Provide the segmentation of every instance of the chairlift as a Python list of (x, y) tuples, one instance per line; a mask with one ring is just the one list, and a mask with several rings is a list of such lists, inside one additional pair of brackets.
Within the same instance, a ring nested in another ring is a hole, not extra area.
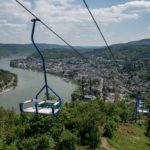
[[(62, 100), (58, 94), (48, 85), (47, 78), (47, 74), (46, 69), (44, 56), (43, 55), (36, 44), (34, 40), (35, 26), (37, 21), (41, 21), (39, 19), (35, 18), (36, 19), (32, 19), (33, 25), (32, 29), (31, 38), (33, 44), (35, 48), (39, 54), (42, 60), (43, 67), (44, 79), (44, 85), (41, 90), (37, 93), (34, 99), (28, 100), (20, 103), (19, 106), (21, 113), (25, 112), (39, 114), (51, 115), (54, 116), (61, 110), (62, 106)], [(39, 99), (39, 95), (41, 94), (44, 89), (45, 89), (46, 96), (46, 100), (43, 100)], [(51, 100), (49, 95), (49, 91), (50, 91), (57, 97), (57, 101), (53, 100)]]
[(149, 110), (144, 107), (144, 100), (140, 99), (136, 99), (136, 109), (137, 113), (141, 113), (148, 114)]

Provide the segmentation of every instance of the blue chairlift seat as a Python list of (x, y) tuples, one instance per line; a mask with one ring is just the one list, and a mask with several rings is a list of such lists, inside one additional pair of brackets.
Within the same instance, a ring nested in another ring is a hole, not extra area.
[(136, 107), (138, 113), (142, 113), (147, 114), (149, 113), (149, 110), (145, 108), (144, 107), (144, 101), (139, 99), (137, 99), (136, 101), (136, 105), (137, 109)]
[[(21, 113), (26, 112), (30, 113), (43, 114), (55, 116), (61, 109), (62, 107), (62, 100), (58, 94), (48, 85), (47, 80), (47, 74), (46, 69), (44, 56), (43, 55), (34, 41), (34, 33), (35, 29), (36, 21), (40, 21), (37, 18), (32, 20), (33, 24), (32, 32), (31, 37), (32, 42), (34, 46), (39, 54), (42, 60), (43, 67), (44, 79), (45, 83), (41, 90), (38, 92), (35, 98), (35, 99), (28, 100), (20, 103), (19, 106)], [(41, 94), (44, 89), (47, 91), (45, 91), (46, 95), (46, 100), (41, 100), (38, 98), (40, 94)], [(57, 101), (51, 100), (50, 101), (49, 94), (49, 90), (57, 97)]]
[(20, 103), (20, 111), (23, 112), (33, 113), (40, 114), (52, 115), (55, 116), (61, 109), (61, 101), (53, 101), (51, 100), (41, 101), (37, 99), (30, 99), (32, 100), (28, 100), (24, 102)]

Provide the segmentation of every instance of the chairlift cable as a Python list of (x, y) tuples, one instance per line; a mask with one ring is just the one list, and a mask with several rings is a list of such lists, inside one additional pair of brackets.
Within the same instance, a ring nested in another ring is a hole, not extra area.
[[(95, 65), (92, 63), (87, 61), (89, 60), (79, 52), (78, 51), (77, 49), (76, 49), (64, 39), (50, 27), (38, 17), (31, 11), (20, 2), (17, 0), (15, 1), (22, 7), (30, 14), (36, 19), (40, 22), (42, 22), (40, 23), (44, 26), (55, 35), (62, 41), (67, 45), (76, 53), (82, 58), (82, 60), (86, 61), (88, 63), (93, 67), (97, 69), (98, 69), (98, 65), (97, 64)], [(104, 75), (102, 76), (105, 76), (104, 72), (101, 72), (100, 73)], [(115, 56), (113, 54), (112, 52), (112, 56)], [(106, 39), (104, 38), (106, 42), (107, 43)], [(104, 36), (102, 33), (103, 37), (104, 37)], [(107, 45), (109, 48), (108, 44)], [(115, 58), (114, 59), (115, 61)], [(116, 62), (117, 64), (117, 61)]]
[[(114, 62), (115, 62), (116, 66), (116, 71), (118, 74), (118, 75), (123, 79), (121, 80), (126, 82), (125, 85), (126, 83), (127, 85), (127, 81), (124, 80), (123, 76), (121, 76), (118, 70), (118, 67), (120, 69), (119, 65), (112, 51), (112, 50), (109, 45), (101, 29), (96, 20), (89, 7), (86, 1), (87, 0), (83, 0), (84, 3), (89, 13), (93, 20), (93, 21), (95, 24), (100, 34), (106, 45), (106, 46), (110, 53), (112, 57)], [(124, 89), (126, 92), (131, 94), (133, 92), (128, 91), (130, 90)], [(142, 87), (144, 87), (143, 85)], [(138, 84), (137, 85), (138, 87)]]
[(38, 21), (41, 22), (42, 26), (43, 25), (55, 35), (62, 41), (67, 45), (74, 51), (83, 59), (87, 59), (79, 52), (77, 51), (79, 50), (77, 50), (70, 44), (57, 33), (43, 21), (32, 12), (20, 2), (17, 0), (15, 1), (22, 7), (36, 19), (40, 20)]
[[(121, 76), (118, 70), (119, 69), (120, 69), (119, 65), (112, 51), (112, 50), (109, 45), (102, 31), (95, 18), (87, 3), (86, 0), (83, 0), (84, 3), (90, 15), (98, 30), (100, 34), (106, 45), (106, 46), (110, 53), (112, 57), (112, 58), (116, 65), (115, 64), (116, 68), (116, 71), (121, 78), (123, 82), (124, 80), (123, 76)], [(125, 92), (132, 93), (128, 91), (127, 91)]]
[[(68, 42), (64, 39), (50, 27), (38, 17), (31, 11), (20, 2), (17, 0), (15, 1), (22, 7), (36, 19), (38, 19), (40, 23), (44, 26), (55, 35), (69, 47), (77, 54), (85, 61), (91, 65), (93, 67), (97, 69), (98, 69), (97, 63), (95, 66), (93, 63), (88, 62), (88, 59), (83, 55)], [(115, 57), (109, 45), (108, 44), (108, 43), (98, 24), (95, 19), (87, 4), (85, 0), (82, 1), (85, 3), (85, 4), (90, 14), (93, 19), (93, 20), (97, 27), (107, 47), (112, 57), (114, 62), (115, 62), (116, 66), (120, 67), (119, 66), (119, 65), (116, 59), (115, 58)], [(102, 72), (100, 73), (104, 75), (104, 73)], [(118, 70), (117, 71), (118, 73)]]
[(93, 20), (93, 21), (95, 24), (98, 30), (106, 45), (106, 46), (110, 53), (113, 59), (117, 66), (119, 66), (115, 57), (109, 45), (108, 44), (108, 43), (101, 29), (93, 15), (87, 3), (86, 4), (86, 0), (83, 0), (84, 3), (89, 13)]

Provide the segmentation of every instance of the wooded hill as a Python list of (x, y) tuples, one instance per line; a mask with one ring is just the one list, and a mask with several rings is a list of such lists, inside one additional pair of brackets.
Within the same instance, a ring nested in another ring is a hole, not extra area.
[[(27, 56), (32, 54), (33, 52), (34, 54), (35, 49), (32, 44), (0, 44), (0, 57), (16, 56)], [(42, 51), (48, 49), (52, 50), (51, 49), (53, 50), (51, 51), (56, 50), (56, 52), (58, 55), (57, 50), (60, 50), (61, 55), (62, 54), (61, 49), (65, 49), (68, 50), (69, 49), (68, 46), (53, 44), (39, 44), (41, 43), (37, 44), (40, 50)], [(82, 47), (76, 46), (75, 48), (82, 51), (88, 51), (92, 49), (91, 47)], [(56, 55), (57, 54), (53, 53), (54, 54)], [(67, 52), (69, 51), (65, 51)]]
[[(125, 43), (118, 44), (112, 45), (110, 47), (117, 58), (128, 58), (128, 59), (132, 58), (133, 60), (138, 59), (149, 59), (150, 57), (150, 39), (144, 39), (142, 40)], [(30, 55), (34, 53), (35, 49), (32, 44), (0, 44), (0, 57), (17, 56), (26, 56)], [(69, 55), (67, 56), (72, 56), (76, 55), (73, 50), (64, 45), (50, 44), (38, 44), (38, 46), (42, 51), (45, 50), (46, 50), (46, 56), (47, 54), (51, 57), (57, 58), (60, 57), (66, 57), (67, 53)], [(75, 46), (76, 49), (80, 52), (85, 52), (85, 55), (93, 55), (105, 57), (110, 57), (110, 55), (108, 49), (105, 47), (98, 47), (100, 48), (92, 47), (85, 47)], [(36, 52), (35, 55), (36, 57)]]
[[(116, 58), (117, 59), (122, 59), (135, 61), (133, 60), (149, 60), (150, 58), (150, 39), (142, 39), (144, 40), (130, 42), (126, 43), (116, 44), (114, 45), (110, 45), (110, 47), (112, 51)], [(68, 57), (79, 57), (79, 55), (77, 54), (71, 49), (67, 47), (52, 47), (54, 48), (43, 47), (42, 51), (43, 51), (44, 56), (47, 58), (55, 58), (53, 59)], [(102, 57), (110, 59), (112, 59), (110, 53), (107, 48), (108, 47), (101, 47), (97, 48), (91, 47), (87, 48), (85, 47), (74, 47), (81, 53), (85, 56), (89, 56), (93, 55), (97, 57)], [(38, 58), (39, 57), (37, 53), (35, 51), (30, 57), (34, 58)], [(45, 48), (47, 49), (44, 49)]]
[[(111, 45), (110, 47), (116, 58), (123, 58), (131, 60), (144, 59), (146, 59), (150, 60), (150, 39), (142, 39), (144, 40), (130, 42), (126, 43)], [(111, 58), (110, 53), (106, 47), (101, 48), (95, 49), (93, 51), (87, 52), (88, 55), (92, 55), (92, 54), (96, 56), (108, 57)]]

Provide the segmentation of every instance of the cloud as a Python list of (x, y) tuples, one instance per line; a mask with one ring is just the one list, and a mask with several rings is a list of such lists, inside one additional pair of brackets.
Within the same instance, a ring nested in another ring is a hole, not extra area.
[[(85, 7), (82, 6), (74, 0), (33, 0), (35, 1), (27, 0), (20, 0), (25, 6), (31, 10), (40, 18), (45, 22), (57, 32), (72, 44), (82, 45), (84, 43), (85, 46), (87, 44), (92, 45), (98, 43), (98, 36), (99, 36), (90, 16), (89, 16), (88, 12)], [(102, 8), (93, 8), (91, 9), (97, 21), (103, 28), (107, 25), (108, 26), (111, 24), (118, 24), (122, 22), (133, 20), (138, 20), (141, 16), (141, 12), (146, 11), (150, 11), (150, 2), (141, 0), (142, 1), (131, 1), (121, 4), (115, 5), (110, 7)], [(1, 1), (0, 10), (0, 30), (6, 29), (10, 31), (13, 27), (17, 34), (22, 34), (29, 35), (22, 39), (15, 38), (17, 42), (18, 41), (30, 42), (30, 38), (31, 24), (29, 20), (33, 17), (30, 15), (13, 0), (9, 0), (5, 1), (0, 0)], [(37, 35), (40, 37), (40, 41), (43, 40), (44, 42), (61, 43), (53, 36), (51, 34), (49, 38), (47, 31), (43, 29), (45, 28), (41, 26), (37, 29), (38, 31)], [(110, 35), (110, 33), (106, 31), (106, 36)], [(0, 38), (1, 43), (5, 41)], [(8, 36), (3, 33), (3, 36)], [(11, 42), (15, 42), (14, 36), (13, 41)]]
[[(33, 13), (34, 12), (39, 16), (44, 19), (47, 20), (52, 23), (62, 23), (62, 21), (66, 23), (72, 23), (89, 22), (91, 19), (86, 9), (82, 6), (73, 2), (76, 0), (36, 0), (34, 3), (35, 7), (34, 5)], [(138, 19), (140, 16), (141, 15), (137, 12), (139, 11), (143, 11), (143, 10), (147, 11), (150, 10), (150, 2), (146, 1), (132, 1), (123, 4), (119, 4), (111, 7), (103, 8), (99, 8), (91, 9), (94, 15), (97, 19), (100, 22), (105, 24), (108, 23), (117, 23), (122, 21), (129, 20)], [(24, 5), (28, 7), (29, 3), (29, 0), (28, 3), (26, 2), (27, 4)]]
[[(0, 7), (0, 19), (4, 17), (3, 16), (9, 20), (10, 18), (10, 20), (15, 19), (20, 19), (24, 20), (22, 19), (27, 19), (28, 16), (27, 15), (23, 9), (20, 8), (22, 7), (18, 7), (17, 2), (16, 4), (15, 0), (8, 0), (6, 1), (2, 1)], [(31, 8), (31, 4), (28, 2), (22, 2), (29, 8)]]
[(0, 28), (4, 28), (2, 27), (7, 28), (25, 28), (26, 26), (26, 24), (21, 24), (17, 23), (19, 24), (15, 23), (10, 23), (6, 20), (0, 20)]
[(150, 2), (148, 1), (130, 1), (132, 2), (123, 3), (125, 4), (120, 4), (110, 7), (106, 8), (94, 9), (93, 12), (97, 17), (97, 19), (99, 15), (99, 19), (98, 20), (105, 23), (114, 23), (123, 21), (127, 20), (131, 20), (135, 19), (133, 20), (140, 18), (140, 12), (143, 11), (149, 11), (150, 9)]

